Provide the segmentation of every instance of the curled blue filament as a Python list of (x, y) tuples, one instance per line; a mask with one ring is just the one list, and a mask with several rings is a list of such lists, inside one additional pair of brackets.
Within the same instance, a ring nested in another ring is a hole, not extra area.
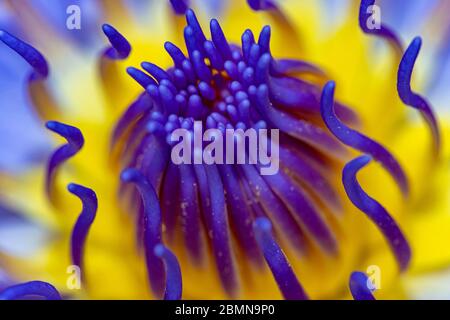
[(51, 195), (51, 189), (54, 177), (57, 169), (66, 161), (75, 155), (80, 151), (84, 144), (84, 140), (83, 136), (81, 132), (78, 128), (54, 121), (50, 121), (46, 123), (46, 128), (59, 135), (67, 140), (67, 144), (60, 147), (52, 154), (48, 163), (47, 169), (46, 180), (46, 189), (49, 196)]
[(112, 47), (105, 49), (105, 56), (113, 60), (122, 60), (127, 58), (131, 52), (132, 48), (130, 44), (124, 36), (112, 26), (108, 24), (104, 24), (101, 28), (108, 39)]
[(94, 191), (77, 184), (70, 184), (67, 189), (82, 201), (83, 206), (82, 211), (77, 220), (72, 232), (71, 241), (71, 247), (72, 263), (77, 266), (83, 269), (84, 265), (83, 260), (83, 255), (85, 243), (91, 226), (95, 219), (98, 206), (97, 196)]
[(31, 78), (36, 79), (47, 78), (49, 72), (49, 68), (46, 60), (42, 54), (36, 49), (30, 45), (3, 30), (0, 30), (0, 40), (22, 57), (29, 65), (33, 67), (34, 71)]
[(411, 89), (411, 79), (414, 66), (421, 48), (422, 42), (421, 37), (415, 37), (404, 54), (400, 63), (398, 71), (397, 89), (402, 102), (420, 111), (421, 115), (425, 120), (430, 128), (433, 137), (436, 154), (439, 151), (441, 143), (440, 133), (437, 120), (428, 102), (421, 96), (415, 93)]
[(406, 175), (401, 166), (389, 151), (384, 148), (381, 144), (350, 128), (340, 121), (336, 115), (334, 109), (334, 97), (335, 83), (331, 81), (324, 85), (321, 102), (321, 112), (322, 118), (330, 131), (343, 143), (364, 153), (370, 154), (371, 156), (382, 164), (384, 168), (388, 171), (398, 184), (401, 190), (406, 197), (409, 193), (409, 187)]
[(167, 248), (163, 244), (158, 244), (154, 249), (154, 254), (164, 262), (166, 274), (166, 287), (165, 291), (164, 300), (181, 300), (182, 296), (182, 276), (180, 266), (178, 261), (175, 255)]
[(158, 297), (162, 296), (165, 287), (164, 280), (165, 271), (162, 261), (155, 255), (154, 250), (155, 246), (161, 243), (162, 224), (161, 223), (161, 211), (158, 198), (155, 190), (142, 173), (136, 169), (131, 168), (123, 171), (121, 177), (122, 181), (126, 183), (131, 183), (135, 184), (141, 196), (144, 209), (143, 221), (144, 233), (144, 245), (149, 279), (152, 290)]
[(272, 232), (272, 226), (270, 220), (261, 216), (255, 220), (253, 226), (256, 239), (260, 247), (278, 285), (285, 299), (290, 300), (306, 300), (308, 298), (297, 278), (285, 255), (273, 237)]
[(401, 42), (397, 35), (388, 27), (380, 22), (379, 27), (369, 27), (368, 23), (371, 18), (373, 13), (370, 9), (375, 5), (375, 0), (361, 0), (359, 16), (359, 23), (360, 27), (365, 33), (375, 35), (387, 39), (395, 48), (397, 52), (402, 53), (403, 51), (403, 47)]
[(0, 292), (0, 300), (14, 300), (23, 299), (26, 297), (34, 296), (38, 296), (46, 299), (47, 300), (61, 300), (61, 296), (54, 286), (48, 283), (40, 281), (32, 281), (27, 283), (19, 284), (6, 288), (4, 291)]
[(0, 41), (6, 44), (10, 48), (18, 54), (33, 68), (28, 77), (27, 84), (28, 93), (32, 99), (38, 115), (43, 119), (47, 120), (56, 114), (60, 114), (60, 111), (55, 99), (46, 88), (45, 82), (49, 76), (50, 71), (47, 61), (41, 52), (29, 44), (12, 35), (5, 31), (0, 29)]
[(386, 209), (375, 200), (366, 194), (359, 184), (356, 178), (358, 171), (368, 164), (371, 160), (371, 156), (363, 155), (349, 162), (343, 169), (343, 184), (346, 192), (349, 198), (354, 205), (363, 212), (373, 221), (383, 234), (388, 242), (396, 258), (401, 271), (405, 271), (409, 264), (411, 256), (411, 249), (405, 237), (393, 218), (389, 214)]
[(349, 287), (354, 300), (376, 300), (372, 293), (371, 289), (369, 287), (369, 280), (365, 273), (359, 272), (353, 272), (351, 275), (349, 283)]

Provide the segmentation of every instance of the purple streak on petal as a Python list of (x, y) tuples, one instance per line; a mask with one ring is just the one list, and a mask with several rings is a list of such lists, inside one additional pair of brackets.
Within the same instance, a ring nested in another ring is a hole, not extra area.
[(399, 265), (400, 271), (405, 271), (409, 264), (411, 256), (411, 250), (407, 241), (402, 232), (394, 220), (383, 206), (382, 206), (375, 200), (366, 194), (359, 184), (356, 178), (356, 174), (371, 161), (371, 156), (364, 155), (351, 161), (344, 167), (342, 180), (346, 192), (349, 198), (355, 206), (366, 214), (377, 226), (383, 234), (391, 247)]
[(258, 243), (270, 268), (279, 288), (285, 299), (290, 300), (307, 300), (308, 298), (304, 290), (298, 280), (291, 266), (282, 250), (275, 240), (272, 235), (272, 226), (270, 221), (266, 218), (261, 217), (256, 219), (253, 225), (254, 232)]
[[(144, 141), (147, 135), (148, 135), (147, 130), (148, 121), (150, 120), (150, 112), (146, 112), (142, 117), (138, 119), (136, 123), (133, 127), (127, 139), (127, 143), (125, 144), (123, 149), (121, 155), (125, 163), (130, 163), (130, 166), (136, 166), (136, 160), (135, 156), (140, 154), (139, 151), (143, 150), (144, 146)], [(155, 105), (152, 106), (156, 107)]]
[(250, 259), (258, 264), (262, 262), (262, 256), (257, 248), (252, 227), (252, 216), (241, 189), (239, 179), (235, 169), (231, 166), (227, 165), (219, 166), (225, 188), (226, 198), (233, 227), (236, 231), (238, 240), (244, 251)]
[(39, 296), (44, 298), (47, 300), (61, 300), (61, 296), (55, 287), (48, 283), (39, 281), (32, 281), (26, 283), (14, 285), (0, 292), (0, 300), (18, 300), (23, 299), (28, 296)]
[(197, 185), (193, 168), (191, 165), (183, 164), (179, 165), (180, 177), (179, 181), (180, 193), (180, 200), (179, 205), (181, 210), (182, 226), (184, 233), (185, 244), (188, 252), (195, 262), (197, 263), (201, 262), (204, 253), (200, 226), (200, 206), (198, 202), (198, 198)]
[(86, 240), (87, 237), (92, 224), (96, 216), (98, 205), (97, 197), (94, 191), (77, 184), (70, 184), (67, 189), (82, 201), (83, 207), (82, 211), (77, 220), (72, 232), (71, 243), (71, 253), (73, 265), (80, 267), (83, 272), (84, 264), (83, 253)]
[(215, 165), (204, 165), (208, 185), (211, 204), (209, 214), (210, 216), (208, 220), (209, 224), (210, 235), (213, 247), (214, 254), (222, 283), (226, 291), (230, 296), (234, 296), (238, 286), (235, 268), (232, 255), (228, 221), (223, 190), (224, 190), (221, 178), (217, 168)]
[(163, 295), (165, 285), (164, 282), (165, 272), (163, 264), (158, 257), (156, 257), (153, 250), (155, 246), (161, 242), (162, 225), (161, 220), (161, 212), (157, 195), (155, 190), (148, 180), (143, 175), (140, 171), (131, 168), (123, 171), (121, 177), (122, 181), (125, 183), (131, 183), (135, 184), (141, 196), (144, 207), (144, 244), (149, 281), (154, 294), (159, 298)]
[(288, 173), (299, 179), (323, 200), (325, 204), (331, 208), (334, 212), (338, 212), (342, 210), (342, 205), (338, 195), (329, 182), (322, 174), (322, 173), (300, 157), (286, 148), (280, 147), (280, 162), (288, 171)]
[(153, 136), (151, 137), (155, 140), (151, 148), (147, 143), (147, 147), (142, 154), (142, 160), (138, 163), (138, 167), (155, 189), (156, 190), (160, 190), (160, 186), (164, 171), (167, 166), (169, 160), (170, 154), (170, 147), (164, 142), (160, 139)]
[(167, 168), (162, 189), (161, 205), (163, 214), (165, 229), (167, 234), (167, 238), (170, 243), (174, 240), (176, 228), (177, 220), (178, 215), (179, 217), (179, 207), (180, 199), (179, 192), (180, 194), (178, 181), (180, 180), (179, 175), (179, 170), (178, 166), (170, 162)]
[(264, 178), (268, 183), (276, 195), (290, 208), (292, 213), (297, 219), (298, 223), (304, 226), (312, 237), (324, 251), (330, 254), (336, 254), (338, 249), (336, 240), (332, 232), (311, 202), (302, 191), (300, 186), (293, 185), (291, 180), (286, 175), (286, 174), (280, 171), (278, 174), (264, 176)]
[(46, 60), (42, 54), (32, 46), (17, 38), (7, 32), (3, 30), (0, 30), (0, 40), (17, 53), (33, 67), (34, 72), (31, 79), (36, 79), (47, 78), (49, 73), (48, 65)]
[[(320, 106), (321, 92), (320, 88), (309, 83), (296, 78), (283, 76), (279, 78), (271, 77), (269, 83), (271, 101), (278, 107), (284, 108), (288, 110), (303, 112), (307, 114), (320, 114)], [(345, 121), (357, 124), (359, 120), (357, 115), (352, 110), (347, 107), (335, 102), (335, 108), (337, 115)]]
[(151, 99), (147, 93), (143, 93), (132, 103), (117, 122), (114, 129), (112, 136), (111, 142), (111, 146), (115, 145), (132, 123), (133, 123), (144, 114), (152, 108), (153, 104)]
[(380, 28), (368, 28), (368, 22), (372, 17), (372, 12), (368, 10), (372, 6), (375, 4), (375, 0), (361, 0), (360, 10), (359, 15), (359, 23), (360, 27), (364, 32), (368, 34), (372, 34), (386, 39), (391, 42), (398, 52), (403, 52), (403, 46), (400, 40), (396, 34), (388, 27), (383, 24), (380, 25)]
[(273, 193), (270, 187), (257, 170), (255, 166), (245, 164), (240, 166), (253, 194), (253, 197), (262, 204), (270, 219), (280, 226), (281, 235), (284, 237), (293, 245), (294, 249), (300, 253), (304, 253), (306, 249), (305, 236), (296, 221), (292, 216), (285, 204)]
[(415, 63), (421, 48), (422, 42), (421, 37), (416, 37), (407, 49), (400, 63), (398, 72), (397, 89), (400, 97), (403, 102), (404, 103), (420, 111), (420, 112), (430, 128), (433, 136), (436, 153), (438, 153), (441, 145), (441, 140), (439, 128), (437, 120), (428, 102), (421, 96), (415, 93), (411, 89), (411, 79)]
[(334, 97), (335, 83), (331, 81), (324, 86), (321, 103), (321, 112), (323, 120), (330, 131), (343, 143), (362, 152), (367, 153), (373, 156), (373, 158), (380, 162), (383, 166), (392, 176), (398, 184), (404, 195), (407, 196), (409, 192), (409, 187), (406, 175), (401, 166), (389, 151), (388, 151), (379, 143), (348, 127), (338, 119), (334, 111)]
[(167, 248), (161, 244), (157, 244), (154, 249), (154, 254), (163, 261), (165, 266), (166, 280), (165, 292), (164, 296), (164, 300), (181, 300), (182, 296), (182, 275), (179, 263), (175, 255)]
[(325, 72), (317, 66), (305, 61), (293, 59), (281, 59), (277, 60), (273, 59), (271, 65), (271, 75), (278, 77), (283, 76), (287, 74), (294, 73), (312, 73), (321, 76), (325, 76)]
[(365, 274), (361, 272), (353, 272), (351, 275), (349, 283), (350, 290), (354, 300), (376, 300), (372, 293), (372, 292), (368, 286), (368, 281), (370, 281), (366, 275), (367, 274)]
[(127, 58), (130, 54), (132, 49), (130, 44), (124, 36), (115, 29), (115, 28), (108, 24), (104, 24), (101, 28), (108, 39), (112, 47), (106, 49), (104, 53), (104, 57), (106, 57), (112, 60), (123, 60)]
[(331, 156), (339, 158), (345, 157), (346, 151), (339, 142), (329, 135), (322, 129), (304, 120), (298, 119), (288, 114), (274, 108), (271, 103), (269, 97), (269, 91), (267, 85), (262, 85), (257, 88), (252, 86), (249, 90), (250, 95), (253, 97), (259, 111), (269, 123), (271, 123), (274, 127), (299, 140), (309, 144)]
[(50, 158), (47, 168), (46, 181), (46, 190), (48, 195), (50, 196), (51, 192), (52, 183), (57, 170), (61, 165), (80, 151), (84, 144), (84, 140), (83, 136), (81, 132), (78, 128), (71, 126), (58, 122), (53, 121), (49, 121), (46, 125), (48, 129), (56, 133), (66, 139), (68, 143), (62, 146), (55, 151)]

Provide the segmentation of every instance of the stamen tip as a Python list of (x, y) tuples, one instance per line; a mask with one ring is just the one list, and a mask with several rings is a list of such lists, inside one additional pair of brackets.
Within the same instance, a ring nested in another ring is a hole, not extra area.
[(121, 180), (126, 183), (132, 181), (135, 175), (135, 169), (129, 168), (124, 170), (123, 170), (121, 174)]

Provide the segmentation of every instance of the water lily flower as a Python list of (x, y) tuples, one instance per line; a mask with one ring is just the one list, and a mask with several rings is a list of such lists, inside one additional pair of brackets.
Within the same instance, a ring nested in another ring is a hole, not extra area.
[[(389, 1), (320, 1), (274, 0), (60, 1), (55, 5), (39, 0), (4, 1), (0, 6), (0, 127), (0, 299), (22, 299), (27, 297), (81, 299), (397, 299), (425, 297), (422, 284), (427, 275), (450, 267), (450, 199), (448, 87), (450, 21), (443, 13), (449, 10), (447, 1), (401, 1), (401, 8)], [(229, 129), (279, 130), (279, 172), (271, 175), (261, 175), (262, 162), (176, 164), (171, 157), (174, 130), (183, 129), (194, 134), (195, 122), (224, 133)]]

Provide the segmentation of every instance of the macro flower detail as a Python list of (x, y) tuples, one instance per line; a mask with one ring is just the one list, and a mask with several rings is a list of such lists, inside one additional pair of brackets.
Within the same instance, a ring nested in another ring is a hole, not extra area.
[(15, 285), (8, 288), (1, 292), (0, 296), (0, 300), (14, 300), (26, 297), (27, 296), (38, 296), (43, 297), (48, 300), (62, 300), (57, 290), (50, 284), (44, 282), (38, 281), (32, 281), (32, 282)]
[[(3, 254), (0, 240), (0, 271), (4, 268), (13, 281), (0, 286), (0, 299), (20, 299), (37, 296), (49, 300), (64, 298), (240, 299), (281, 298), (294, 300), (324, 298), (351, 298), (363, 300), (400, 295), (401, 281), (410, 271), (439, 264), (426, 260), (421, 245), (410, 230), (415, 218), (414, 211), (428, 190), (423, 181), (426, 171), (437, 180), (447, 174), (448, 149), (445, 139), (448, 127), (436, 117), (426, 96), (412, 91), (413, 72), (423, 40), (417, 36), (404, 51), (400, 36), (383, 22), (377, 30), (367, 26), (375, 0), (364, 0), (349, 9), (349, 22), (325, 41), (315, 34), (316, 23), (311, 24), (312, 35), (296, 16), (301, 7), (312, 15), (317, 4), (285, 4), (274, 0), (234, 1), (196, 6), (195, 1), (171, 0), (149, 5), (155, 17), (172, 23), (158, 35), (148, 34), (149, 28), (138, 29), (131, 8), (99, 3), (97, 32), (102, 31), (107, 45), (88, 54), (70, 40), (52, 55), (51, 45), (40, 46), (37, 40), (13, 25), (0, 32), (0, 40), (33, 67), (27, 81), (27, 94), (42, 125), (65, 141), (30, 168), (29, 172), (0, 175), (0, 202), (25, 213), (26, 220), (39, 222), (52, 236), (36, 254), (23, 261), (8, 253)], [(375, 264), (382, 272), (383, 289), (369, 286), (372, 276), (361, 271)], [(81, 290), (68, 288), (66, 268), (72, 265), (79, 269)], [(422, 135), (422, 127), (406, 116), (417, 109), (432, 135)], [(389, 43), (380, 56), (366, 50), (372, 40)], [(416, 150), (402, 141), (418, 134)], [(62, 70), (49, 71), (53, 56)], [(353, 64), (351, 54), (360, 59), (360, 70)], [(384, 116), (381, 103), (387, 104), (391, 114)], [(278, 170), (263, 175), (272, 164)], [(203, 24), (209, 21), (209, 36)], [(174, 153), (184, 161), (174, 162)], [(122, 9), (125, 19), (116, 18)], [(345, 53), (345, 46), (356, 52)], [(260, 18), (269, 24), (255, 23)], [(252, 151), (252, 141), (259, 149)], [(187, 136), (176, 135), (182, 130)]]
[(351, 274), (349, 286), (354, 300), (374, 300), (374, 297), (371, 291), (368, 287), (368, 281), (370, 281), (367, 276), (367, 275), (361, 272), (355, 272)]

